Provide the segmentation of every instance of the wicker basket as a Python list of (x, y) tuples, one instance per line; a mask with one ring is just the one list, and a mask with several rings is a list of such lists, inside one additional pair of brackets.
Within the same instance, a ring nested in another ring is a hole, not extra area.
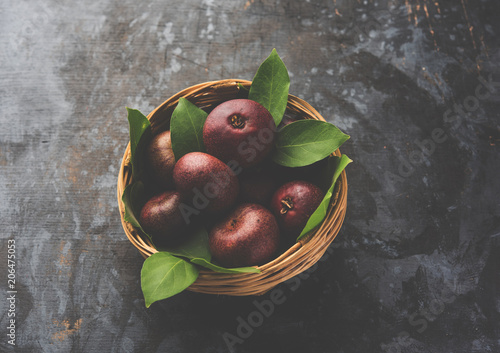
[[(237, 296), (256, 295), (261, 295), (280, 283), (306, 270), (318, 261), (339, 232), (345, 216), (347, 196), (347, 178), (344, 170), (338, 179), (325, 220), (309, 235), (298, 242), (271, 262), (258, 267), (261, 273), (248, 273), (228, 274), (215, 272), (201, 268), (198, 279), (187, 289), (196, 292)], [(171, 115), (180, 97), (184, 97), (202, 109), (209, 110), (224, 101), (242, 96), (241, 86), (249, 89), (251, 82), (246, 80), (228, 79), (199, 84), (185, 89), (168, 99), (147, 116), (150, 121), (153, 134), (168, 129)], [(125, 152), (120, 168), (117, 187), (118, 202), (122, 224), (127, 237), (139, 251), (146, 258), (157, 251), (147, 237), (141, 236), (140, 232), (129, 223), (124, 220), (124, 205), (121, 199), (125, 187), (132, 182), (132, 171), (130, 163), (130, 143)], [(322, 116), (310, 105), (302, 99), (289, 95), (287, 111), (308, 119), (324, 120)], [(332, 154), (340, 156), (339, 149)]]

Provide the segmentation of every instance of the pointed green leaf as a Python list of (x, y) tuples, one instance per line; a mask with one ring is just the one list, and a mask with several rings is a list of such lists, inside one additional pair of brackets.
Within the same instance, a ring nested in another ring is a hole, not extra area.
[(131, 160), (133, 177), (136, 181), (140, 179), (143, 169), (143, 159), (142, 157), (143, 151), (147, 143), (151, 138), (151, 129), (149, 120), (139, 110), (127, 108), (129, 125), (131, 153)]
[(343, 133), (335, 126), (327, 122), (316, 120), (299, 120), (285, 126), (276, 133), (276, 148), (273, 152), (272, 159), (279, 164), (288, 167), (299, 167), (311, 164), (320, 160), (328, 156), (343, 144), (350, 137)]
[(227, 273), (260, 273), (260, 270), (254, 267), (249, 267), (229, 268), (225, 268), (214, 264), (210, 262), (205, 259), (199, 258), (193, 258), (195, 259), (191, 259), (191, 262), (198, 265), (212, 270), (216, 272)]
[(204, 111), (188, 101), (187, 99), (181, 97), (178, 104), (172, 113), (172, 117), (170, 123), (171, 138), (172, 142), (172, 147), (176, 160), (178, 160), (184, 155), (191, 152), (205, 152), (205, 148), (203, 142), (203, 127), (208, 114)]
[(297, 239), (297, 242), (306, 235), (323, 221), (326, 215), (337, 179), (348, 164), (352, 162), (350, 158), (345, 155), (343, 155), (340, 157), (333, 156), (328, 160), (330, 168), (328, 168), (333, 175), (331, 181), (331, 186), (327, 191), (321, 203), (318, 207), (310, 217), (306, 225)]
[(287, 105), (290, 81), (287, 69), (277, 52), (274, 48), (270, 55), (259, 67), (253, 79), (249, 92), (248, 98), (257, 102), (264, 106), (272, 115), (277, 127), (281, 121)]
[(145, 260), (141, 272), (141, 285), (145, 301), (146, 308), (157, 301), (168, 298), (183, 291), (193, 283), (197, 278), (199, 273), (197, 267), (187, 261), (164, 252), (158, 252), (153, 254)]

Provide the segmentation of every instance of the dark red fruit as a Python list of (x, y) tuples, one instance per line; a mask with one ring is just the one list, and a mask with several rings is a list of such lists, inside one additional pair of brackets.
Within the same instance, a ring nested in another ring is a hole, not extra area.
[(182, 201), (181, 194), (176, 191), (167, 191), (154, 196), (146, 202), (141, 211), (139, 222), (146, 233), (152, 237), (154, 242), (163, 245), (173, 245), (181, 242), (186, 235), (188, 226), (179, 208)]
[(172, 149), (170, 131), (165, 131), (153, 137), (153, 138), (146, 150), (146, 167), (149, 175), (154, 182), (163, 189), (171, 189), (173, 186), (173, 180), (172, 175), (175, 164), (175, 157)]
[(247, 99), (234, 99), (220, 104), (209, 114), (204, 125), (203, 134), (203, 139), (207, 152), (226, 163), (233, 161), (244, 168), (256, 165), (264, 159), (272, 149), (275, 136), (275, 124), (272, 116), (267, 109), (257, 102)]
[(300, 233), (305, 226), (309, 218), (319, 205), (324, 197), (322, 190), (313, 184), (305, 181), (292, 181), (285, 184), (278, 189), (273, 196), (271, 202), (271, 209), (275, 215), (281, 231), (291, 242), (293, 240), (301, 234)]
[(242, 202), (257, 203), (267, 207), (278, 185), (274, 176), (270, 174), (267, 170), (252, 171), (244, 172), (240, 177), (240, 199)]
[(230, 209), (235, 202), (239, 192), (239, 182), (233, 171), (225, 164), (215, 157), (205, 153), (199, 152), (193, 152), (185, 155), (179, 159), (174, 168), (173, 177), (176, 188), (183, 195), (185, 200), (191, 209), (184, 208), (195, 215), (201, 212), (205, 212), (211, 214), (216, 214), (224, 212)]
[(269, 210), (258, 204), (243, 204), (239, 206), (225, 218), (214, 226), (209, 233), (209, 248), (216, 262), (226, 267), (239, 267), (261, 265), (269, 261), (276, 252), (279, 244), (279, 229), (275, 218)]

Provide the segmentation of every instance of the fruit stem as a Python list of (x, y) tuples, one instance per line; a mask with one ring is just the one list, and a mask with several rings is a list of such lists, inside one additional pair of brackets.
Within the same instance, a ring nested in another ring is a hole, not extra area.
[(231, 125), (235, 128), (239, 129), (243, 129), (245, 125), (245, 119), (242, 117), (237, 115), (233, 115), (231, 118)]
[(285, 198), (281, 200), (282, 207), (280, 211), (281, 214), (286, 214), (289, 210), (293, 209), (294, 204), (293, 203), (291, 198), (289, 197), (285, 197)]

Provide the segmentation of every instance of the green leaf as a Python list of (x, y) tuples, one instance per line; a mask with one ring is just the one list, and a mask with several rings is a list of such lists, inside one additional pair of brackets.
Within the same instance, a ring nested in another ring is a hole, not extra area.
[(332, 124), (323, 121), (315, 120), (300, 120), (285, 126), (276, 133), (276, 148), (273, 152), (272, 159), (279, 164), (288, 167), (299, 167), (311, 164), (320, 160), (328, 156), (343, 144), (349, 137)]
[(331, 181), (331, 186), (327, 191), (321, 203), (318, 207), (313, 213), (310, 217), (306, 225), (297, 239), (297, 242), (306, 235), (323, 221), (326, 215), (337, 179), (348, 164), (352, 162), (350, 158), (343, 154), (341, 157), (334, 156), (329, 158), (329, 169), (333, 174)]
[(281, 121), (287, 105), (290, 81), (287, 69), (283, 62), (277, 53), (276, 49), (273, 49), (270, 55), (259, 67), (252, 81), (248, 98), (257, 102), (264, 106), (272, 115), (277, 127)]
[(172, 117), (170, 123), (171, 138), (172, 142), (172, 147), (176, 160), (178, 160), (184, 155), (191, 152), (205, 152), (205, 148), (203, 142), (203, 127), (208, 114), (204, 111), (188, 101), (187, 99), (181, 97), (178, 104), (172, 113)]
[(145, 189), (144, 184), (140, 181), (133, 183), (128, 185), (125, 189), (122, 195), (122, 200), (124, 204), (125, 208), (124, 220), (131, 223), (131, 224), (139, 229), (146, 234), (140, 225), (138, 219), (139, 214), (145, 202)]
[(260, 273), (260, 270), (254, 267), (249, 267), (229, 268), (225, 268), (214, 264), (210, 262), (205, 259), (199, 258), (193, 258), (195, 259), (191, 259), (191, 262), (198, 265), (212, 270), (216, 272), (227, 273)]
[(141, 272), (141, 285), (145, 301), (146, 308), (156, 301), (168, 298), (183, 291), (193, 283), (197, 279), (199, 272), (195, 266), (187, 261), (176, 257), (164, 252), (158, 252), (153, 254), (145, 260)]
[(142, 157), (145, 146), (152, 136), (150, 123), (146, 116), (143, 115), (139, 110), (127, 108), (130, 134), (131, 156), (132, 172), (134, 180), (139, 180), (143, 170), (143, 159)]
[(211, 254), (209, 250), (208, 239), (208, 233), (206, 229), (202, 227), (198, 227), (200, 228), (194, 230), (193, 234), (191, 234), (190, 239), (186, 242), (178, 246), (174, 247), (158, 247), (157, 249), (161, 251), (166, 251), (173, 255), (188, 258), (188, 259), (201, 258), (210, 261), (211, 259)]

